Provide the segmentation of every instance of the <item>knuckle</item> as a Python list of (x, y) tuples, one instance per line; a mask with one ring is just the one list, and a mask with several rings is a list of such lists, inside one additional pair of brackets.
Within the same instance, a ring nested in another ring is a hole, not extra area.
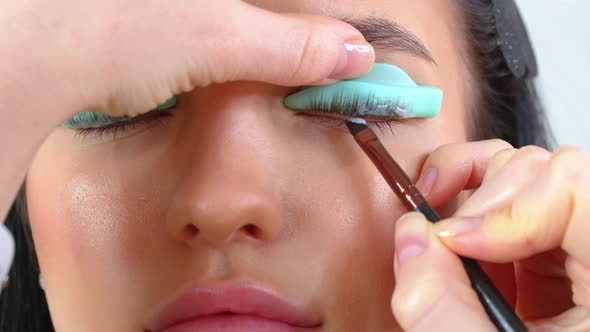
[(546, 150), (542, 148), (534, 145), (528, 145), (520, 148), (518, 149), (523, 153), (533, 153), (541, 151), (545, 151)]
[(569, 153), (573, 153), (577, 155), (586, 155), (586, 154), (581, 148), (574, 146), (569, 145), (565, 145), (560, 147), (555, 150), (554, 154)]
[(567, 166), (567, 167), (575, 165), (579, 165), (580, 161), (588, 161), (589, 159), (588, 155), (584, 151), (577, 147), (571, 146), (565, 146), (557, 149), (553, 154), (552, 162), (556, 164), (562, 166)]
[(560, 237), (556, 235), (561, 233), (560, 224), (554, 221), (553, 214), (548, 211), (546, 205), (539, 207), (539, 202), (535, 199), (520, 199), (515, 202), (512, 207), (511, 215), (507, 224), (512, 226), (510, 228), (510, 233), (506, 234), (506, 238), (511, 238), (521, 245), (525, 251), (534, 253), (541, 252), (553, 245), (558, 245), (554, 242)]
[[(531, 252), (537, 252), (539, 248), (546, 242), (546, 232), (542, 232), (542, 230), (535, 226), (539, 224), (537, 220), (532, 220), (532, 218), (524, 218), (518, 221), (522, 226), (516, 228), (521, 228), (522, 234), (520, 231), (515, 232), (516, 234), (520, 233), (522, 237), (521, 241), (524, 248)], [(524, 227), (524, 232), (522, 229)]]
[(497, 150), (513, 149), (513, 146), (509, 143), (501, 139), (494, 138), (496, 139), (490, 139), (483, 142), (485, 142), (491, 147)]
[(499, 160), (505, 160), (507, 156), (508, 157), (512, 156), (517, 150), (518, 149), (512, 148), (511, 147), (509, 148), (503, 149), (498, 151), (494, 154), (492, 158), (492, 162)]
[(502, 151), (508, 149), (513, 149), (513, 147), (507, 142), (500, 139), (490, 139), (485, 141), (461, 143), (452, 143), (443, 145), (435, 149), (430, 155), (429, 159), (436, 160), (445, 160), (446, 163), (450, 159), (459, 159), (463, 157), (467, 154), (472, 155), (471, 152), (484, 150), (485, 151)]
[(445, 144), (437, 147), (432, 153), (432, 155), (441, 154), (446, 154), (450, 152), (454, 151), (465, 145), (470, 143), (448, 143), (450, 144)]
[(572, 283), (573, 301), (577, 304), (582, 306), (586, 308), (590, 308), (590, 282), (586, 282), (588, 279), (588, 271), (590, 268), (584, 264), (580, 261), (570, 256), (566, 260), (565, 266), (568, 276), (570, 276), (571, 280), (580, 280), (583, 282), (576, 282)]
[[(329, 75), (332, 68), (326, 65), (322, 66), (326, 61), (326, 50), (319, 42), (321, 36), (319, 36), (317, 30), (306, 26), (304, 31), (298, 30), (299, 40), (298, 52), (293, 53), (292, 63), (291, 68), (294, 68), (287, 78), (291, 82), (311, 83)], [(314, 71), (310, 69), (314, 67)]]
[(567, 178), (576, 183), (584, 174), (584, 167), (580, 167), (581, 164), (590, 163), (590, 159), (586, 153), (579, 148), (571, 146), (565, 146), (556, 150), (553, 154), (551, 158), (550, 172), (551, 176), (558, 178)]
[(467, 144), (471, 144), (469, 143), (447, 143), (449, 144), (445, 144), (438, 147), (433, 151), (436, 153), (440, 153), (454, 151), (459, 149), (463, 147)]
[(531, 167), (543, 165), (548, 162), (551, 158), (551, 153), (545, 149), (540, 147), (530, 145), (532, 146), (526, 146), (519, 149), (515, 154), (514, 159), (521, 159), (527, 163)]
[(539, 159), (546, 160), (551, 154), (550, 152), (543, 148), (538, 146), (531, 145), (527, 146), (526, 146), (519, 149), (519, 154), (525, 156), (526, 156), (532, 159)]
[(428, 157), (426, 164), (430, 165), (438, 163), (440, 161), (444, 161), (448, 162), (451, 160), (457, 159), (461, 154), (460, 152), (462, 151), (465, 145), (470, 143), (450, 143), (452, 144), (447, 144), (437, 147)]
[(492, 157), (488, 164), (488, 166), (484, 180), (488, 179), (494, 175), (504, 166), (507, 161), (509, 161), (517, 150), (515, 148), (509, 147), (510, 148), (503, 149), (496, 152)]

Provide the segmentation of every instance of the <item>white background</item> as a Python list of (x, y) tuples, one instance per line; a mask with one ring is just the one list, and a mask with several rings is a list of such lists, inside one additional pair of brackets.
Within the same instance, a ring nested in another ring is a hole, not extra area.
[(538, 86), (548, 113), (549, 120), (559, 144), (572, 144), (580, 146), (590, 153), (590, 0), (516, 0), (529, 31), (536, 53), (540, 71)]

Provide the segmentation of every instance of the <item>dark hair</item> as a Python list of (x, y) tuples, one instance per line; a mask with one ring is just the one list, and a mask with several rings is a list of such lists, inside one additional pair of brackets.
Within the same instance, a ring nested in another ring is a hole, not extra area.
[(51, 321), (45, 295), (39, 285), (38, 276), (38, 264), (28, 220), (24, 188), (19, 194), (9, 213), (5, 224), (13, 234), (16, 243), (14, 262), (10, 272), (8, 285), (2, 292), (0, 296), (0, 331), (7, 332), (47, 332), (54, 331)]
[[(528, 145), (537, 145), (547, 148), (551, 147), (552, 137), (532, 79), (516, 79), (510, 71), (498, 44), (496, 24), (491, 0), (467, 0), (460, 1), (464, 19), (466, 40), (465, 47), (470, 62), (468, 66), (473, 80), (465, 83), (471, 95), (467, 101), (470, 109), (478, 111), (470, 114), (470, 139), (475, 140), (498, 138), (502, 139), (517, 147)], [(26, 212), (25, 196), (22, 191), (10, 212), (6, 224), (14, 235), (17, 246), (15, 259), (10, 275), (10, 284), (0, 295), (0, 332), (49, 332), (53, 330), (44, 294), (38, 283), (38, 266)]]
[(466, 0), (456, 2), (461, 6), (465, 39), (464, 46), (471, 79), (466, 85), (468, 90), (466, 103), (471, 110), (468, 114), (471, 125), (470, 132), (470, 140), (480, 140), (498, 138), (507, 141), (515, 147), (522, 147), (528, 145), (535, 145), (550, 149), (555, 143), (533, 79), (517, 79), (513, 74), (507, 64), (498, 39), (498, 32), (494, 10), (494, 0)]

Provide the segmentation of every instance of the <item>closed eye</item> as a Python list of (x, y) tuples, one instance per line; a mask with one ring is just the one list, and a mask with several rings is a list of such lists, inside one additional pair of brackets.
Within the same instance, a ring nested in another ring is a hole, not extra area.
[(175, 107), (177, 102), (176, 97), (172, 97), (165, 102), (154, 109), (134, 117), (124, 116), (115, 117), (96, 112), (81, 112), (64, 122), (65, 127), (75, 130), (77, 134), (84, 136), (92, 133), (98, 137), (109, 134), (114, 134), (150, 124), (156, 124), (168, 117), (172, 116), (172, 111)]

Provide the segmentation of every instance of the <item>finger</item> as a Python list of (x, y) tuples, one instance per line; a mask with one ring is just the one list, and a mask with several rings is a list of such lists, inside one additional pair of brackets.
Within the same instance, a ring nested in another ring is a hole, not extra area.
[[(459, 215), (473, 215), (482, 217), (454, 217), (436, 224), (434, 228), (446, 245), (459, 254), (492, 262), (509, 262), (525, 258), (560, 247), (583, 264), (590, 264), (590, 254), (587, 237), (590, 232), (590, 210), (586, 204), (590, 199), (590, 176), (585, 171), (590, 163), (590, 158), (581, 151), (573, 148), (566, 148), (556, 151), (541, 169), (523, 168), (523, 158), (511, 161), (512, 165), (507, 165), (490, 186), (482, 187), (468, 199), (458, 212)], [(522, 177), (530, 177), (534, 180), (519, 190), (509, 189), (510, 175), (517, 176), (511, 181), (518, 181)], [(508, 204), (496, 203), (504, 200), (497, 198), (511, 196)]]
[(401, 218), (396, 224), (395, 237), (396, 259), (395, 265), (396, 273), (396, 285), (392, 299), (392, 309), (398, 322), (404, 330), (417, 332), (422, 331), (458, 331), (457, 322), (461, 322), (460, 331), (496, 331), (478, 300), (476, 293), (471, 289), (469, 280), (458, 257), (453, 254), (430, 232), (428, 223), (422, 215), (417, 213), (410, 213)]
[(532, 146), (528, 146), (517, 150), (507, 151), (501, 151), (495, 155), (489, 166), (494, 166), (489, 175), (486, 171), (481, 187), (472, 194), (461, 206), (455, 213), (456, 216), (479, 216), (484, 215), (489, 211), (499, 210), (510, 205), (517, 194), (525, 190), (530, 189), (530, 185), (534, 182), (539, 180), (540, 173), (545, 169), (550, 162), (552, 155), (550, 152), (540, 147)]
[[(278, 85), (293, 86), (331, 83), (334, 79), (359, 76), (368, 71), (374, 61), (374, 50), (364, 39), (360, 32), (344, 22), (324, 16), (297, 14), (280, 14), (264, 10), (238, 0), (220, 0), (164, 3), (156, 1), (126, 3), (122, 6), (105, 6), (99, 11), (100, 23), (85, 27), (89, 32), (73, 39), (96, 42), (81, 48), (87, 53), (76, 53), (76, 57), (59, 63), (76, 63), (76, 72), (74, 80), (95, 83), (76, 96), (78, 109), (89, 109), (115, 116), (125, 115), (133, 116), (154, 108), (174, 95), (192, 90), (196, 87), (232, 81), (259, 81)], [(95, 59), (92, 67), (78, 61), (87, 58), (79, 54), (87, 54)], [(55, 72), (70, 72), (69, 68)], [(130, 11), (133, 15), (122, 15)]]
[(245, 3), (240, 2), (239, 10), (236, 10), (233, 20), (224, 20), (224, 24), (229, 25), (230, 33), (225, 36), (224, 46), (210, 64), (214, 70), (214, 81), (219, 82), (240, 80), (259, 81), (288, 86), (309, 85), (319, 83), (328, 83), (335, 79), (358, 77), (367, 72), (374, 62), (374, 51), (358, 30), (343, 22), (332, 18), (314, 15), (292, 14), (282, 14), (270, 12)]
[[(505, 152), (503, 157), (496, 156), (494, 160), (502, 160), (491, 174), (487, 172), (482, 187), (471, 196), (457, 212), (457, 215), (484, 215), (490, 211), (495, 211), (494, 215), (501, 216), (493, 222), (506, 226), (510, 225), (501, 219), (503, 215), (512, 218), (516, 216), (525, 217), (529, 225), (536, 225), (550, 232), (539, 220), (544, 216), (545, 220), (554, 225), (557, 210), (543, 200), (554, 200), (550, 197), (543, 198), (541, 193), (549, 192), (558, 197), (559, 190), (546, 185), (552, 181), (546, 181), (551, 175), (555, 157), (545, 150), (537, 147), (525, 147), (510, 155)], [(550, 246), (540, 246), (535, 252), (502, 244), (506, 252), (505, 261), (522, 260), (516, 264), (518, 312), (524, 319), (536, 319), (555, 315), (573, 307), (571, 287), (571, 282), (565, 273), (563, 256), (559, 259), (559, 250), (553, 250), (540, 254), (536, 253), (551, 250)], [(522, 210), (528, 208), (537, 212), (538, 217), (528, 217), (524, 216)], [(563, 181), (556, 181), (555, 188), (565, 188)], [(487, 255), (497, 257), (497, 252), (491, 252), (487, 249), (481, 249), (487, 251)], [(478, 259), (493, 260), (495, 258), (487, 257)], [(538, 234), (533, 237), (541, 237), (544, 235)], [(560, 246), (555, 242), (552, 246)], [(513, 257), (516, 253), (521, 257)], [(542, 307), (538, 303), (546, 303)], [(470, 254), (462, 253), (468, 257)]]
[(484, 176), (479, 185), (485, 183), (487, 179), (492, 178), (510, 161), (519, 150), (514, 148), (510, 148), (498, 151), (490, 160), (484, 173)]
[(494, 139), (485, 141), (454, 144), (445, 145), (437, 149), (429, 155), (422, 168), (422, 172), (420, 178), (416, 184), (418, 188), (426, 197), (431, 205), (435, 207), (441, 206), (453, 199), (463, 190), (472, 189), (477, 187), (481, 184), (491, 159), (498, 153), (503, 150), (512, 151), (512, 146), (508, 143), (501, 140)]
[(527, 324), (530, 331), (549, 332), (576, 331), (590, 331), (590, 316), (587, 309), (583, 307), (575, 307), (560, 314), (560, 315), (545, 319), (541, 319)]
[(566, 269), (569, 276), (574, 281), (572, 285), (573, 297), (573, 302), (579, 306), (582, 306), (586, 308), (590, 311), (590, 287), (588, 287), (588, 281), (590, 278), (588, 269), (588, 265), (582, 264), (578, 261), (569, 257), (566, 262)]

